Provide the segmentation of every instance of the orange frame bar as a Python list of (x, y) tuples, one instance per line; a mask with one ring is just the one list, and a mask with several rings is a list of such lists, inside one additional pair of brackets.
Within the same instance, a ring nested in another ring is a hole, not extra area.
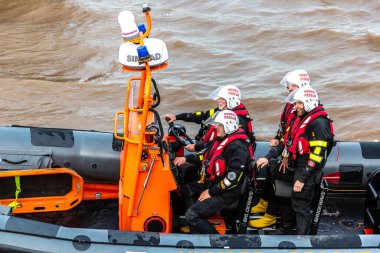
[[(16, 200), (21, 206), (16, 208), (12, 213), (33, 213), (40, 212), (63, 211), (68, 210), (74, 207), (79, 204), (82, 200), (83, 194), (83, 185), (84, 183), (82, 177), (74, 171), (70, 169), (64, 168), (56, 168), (52, 169), (42, 169), (22, 170), (8, 171), (0, 173), (0, 177), (14, 177), (18, 176), (22, 177), (31, 176), (45, 175), (58, 174), (70, 174), (72, 178), (72, 184), (70, 192), (63, 196), (34, 197), (26, 198), (19, 198)], [(0, 199), (0, 204), (4, 205), (8, 205), (16, 199)]]

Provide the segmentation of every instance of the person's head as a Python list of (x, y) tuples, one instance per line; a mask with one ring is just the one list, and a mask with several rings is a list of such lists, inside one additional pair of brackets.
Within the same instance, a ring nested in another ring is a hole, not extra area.
[(219, 110), (223, 110), (227, 109), (227, 102), (224, 98), (220, 97), (216, 99), (216, 101), (218, 105)]
[(236, 86), (232, 85), (227, 85), (219, 88), (210, 94), (210, 95), (213, 99), (217, 101), (218, 105), (218, 108), (221, 110), (229, 109), (233, 109), (241, 104), (241, 93), (239, 89)]
[(310, 85), (310, 78), (308, 74), (305, 70), (301, 69), (296, 69), (298, 70), (294, 70), (287, 73), (280, 82), (280, 83), (288, 89), (295, 89), (304, 87)]
[(225, 110), (218, 112), (218, 113), (214, 120), (213, 124), (216, 130), (217, 135), (217, 139), (221, 139), (225, 137), (225, 136), (233, 133), (239, 129), (239, 121), (238, 117), (233, 111), (229, 110)]
[(289, 93), (288, 97), (284, 100), (288, 102), (291, 101), (293, 96), (294, 96), (295, 91), (299, 88), (304, 88), (302, 87), (310, 86), (310, 78), (306, 71), (301, 69), (297, 69), (289, 72), (284, 76), (280, 82), (280, 84), (281, 84), (287, 88)]
[(298, 116), (301, 116), (311, 111), (316, 108), (319, 104), (319, 101), (317, 92), (310, 86), (307, 86), (300, 89), (298, 89), (294, 95), (294, 102), (296, 111)]

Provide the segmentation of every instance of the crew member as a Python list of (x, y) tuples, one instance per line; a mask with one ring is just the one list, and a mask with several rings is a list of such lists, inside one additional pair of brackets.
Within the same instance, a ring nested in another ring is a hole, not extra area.
[[(264, 168), (269, 164), (269, 160), (280, 157), (284, 147), (283, 142), (283, 138), (292, 121), (297, 116), (292, 102), (294, 95), (298, 88), (306, 87), (310, 85), (310, 78), (307, 72), (301, 68), (287, 73), (279, 83), (288, 89), (289, 93), (285, 101), (287, 102), (281, 115), (279, 128), (275, 137), (269, 142), (270, 150), (264, 157), (258, 159), (256, 163), (258, 169)], [(276, 214), (278, 210), (276, 201), (269, 201), (269, 207), (268, 204), (268, 193), (273, 186), (272, 185), (271, 176), (274, 180), (283, 178), (285, 179), (290, 178), (293, 176), (283, 173), (278, 173), (286, 164), (279, 163), (277, 167), (273, 168), (274, 172), (272, 176), (271, 167), (267, 167), (267, 176), (264, 185), (262, 194), (259, 203), (251, 209), (251, 213), (265, 213), (262, 218), (250, 221), (249, 225), (256, 228), (263, 228), (272, 225), (276, 223)]]
[(290, 168), (294, 170), (293, 183), (293, 191), (291, 199), (291, 204), (296, 216), (296, 226), (297, 234), (303, 235), (309, 234), (313, 215), (312, 204), (315, 188), (315, 183), (319, 184), (321, 182), (314, 182), (322, 170), (333, 144), (334, 132), (332, 122), (327, 113), (319, 102), (317, 92), (310, 87), (305, 87), (297, 91), (294, 96), (295, 106), (297, 117), (284, 138), (286, 144), (283, 155), (288, 157)]
[(313, 215), (312, 205), (315, 189), (315, 185), (321, 183), (316, 181), (320, 176), (326, 160), (333, 144), (333, 139), (334, 135), (332, 122), (329, 118), (327, 113), (319, 102), (317, 92), (309, 86), (300, 89), (294, 94), (295, 108), (297, 116), (292, 123), (284, 138), (285, 147), (282, 154), (284, 160), (288, 161), (289, 167), (282, 167), (287, 173), (292, 175), (291, 181), (292, 185), (291, 200), (291, 207), (289, 204), (282, 207), (281, 210), (286, 211), (281, 215), (287, 222), (286, 226), (282, 226), (277, 232), (277, 234), (291, 233), (292, 223), (296, 225), (296, 230), (297, 234), (302, 235), (309, 234)]
[(208, 218), (220, 212), (225, 208), (232, 204), (240, 198), (242, 184), (247, 173), (252, 153), (252, 148), (245, 133), (239, 126), (239, 120), (237, 116), (233, 111), (227, 110), (222, 110), (215, 118), (212, 124), (215, 128), (216, 134), (216, 139), (209, 143), (202, 162), (197, 155), (189, 155), (185, 157), (179, 157), (174, 160), (174, 164), (180, 165), (187, 161), (193, 163), (201, 164), (202, 168), (201, 173), (201, 180), (189, 183), (183, 189), (183, 195), (189, 207), (186, 212), (185, 217), (193, 233), (213, 234), (218, 233), (214, 226), (208, 222)]
[(190, 144), (185, 147), (189, 151), (199, 151), (205, 148), (205, 144), (211, 141), (215, 138), (215, 130), (208, 122), (215, 117), (217, 112), (224, 110), (232, 110), (239, 118), (240, 126), (248, 136), (253, 146), (255, 142), (254, 134), (252, 128), (252, 120), (250, 117), (249, 113), (241, 101), (241, 92), (236, 86), (232, 85), (228, 85), (218, 88), (208, 96), (216, 100), (218, 104), (218, 108), (213, 108), (205, 112), (201, 111), (193, 113), (182, 113), (177, 115), (167, 114), (164, 116), (169, 119), (168, 124), (176, 120), (182, 120), (188, 122), (193, 122), (202, 125), (197, 136), (195, 140), (200, 141), (196, 144)]

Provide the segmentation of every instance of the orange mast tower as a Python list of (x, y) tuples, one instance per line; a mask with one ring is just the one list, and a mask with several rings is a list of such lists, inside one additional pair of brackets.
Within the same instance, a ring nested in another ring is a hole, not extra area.
[[(120, 12), (118, 20), (120, 24), (124, 41), (120, 46), (119, 55), (119, 61), (122, 65), (123, 71), (141, 72), (141, 77), (130, 77), (126, 90), (125, 106), (123, 112), (117, 112), (115, 116), (114, 135), (116, 139), (123, 140), (123, 148), (121, 154), (119, 190), (119, 230), (138, 231), (171, 232), (172, 224), (170, 194), (177, 187), (170, 168), (169, 155), (163, 149), (163, 131), (159, 115), (154, 109), (159, 103), (159, 96), (156, 83), (152, 77), (151, 72), (167, 68), (168, 53), (164, 41), (148, 37), (151, 29), (150, 8), (144, 4), (143, 9), (147, 23), (147, 29), (144, 24), (136, 25), (133, 14), (128, 11)], [(123, 131), (118, 130), (119, 126)]]

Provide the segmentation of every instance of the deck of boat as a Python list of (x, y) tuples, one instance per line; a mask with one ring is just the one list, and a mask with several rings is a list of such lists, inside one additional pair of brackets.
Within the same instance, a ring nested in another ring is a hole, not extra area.
[[(321, 219), (318, 230), (318, 235), (326, 235), (361, 234), (363, 233), (364, 207), (364, 198), (335, 197), (331, 197), (326, 199), (325, 205), (321, 217)], [(248, 232), (252, 234), (258, 234), (262, 235), (271, 234), (272, 231), (276, 229), (276, 225), (266, 228), (257, 230), (257, 229), (248, 228)]]
[[(17, 215), (21, 217), (68, 227), (83, 228), (110, 229), (118, 230), (118, 200), (104, 200), (100, 201), (85, 201), (70, 211), (59, 213), (47, 213), (29, 214)], [(318, 235), (347, 234), (362, 234), (363, 224), (364, 202), (364, 198), (344, 197), (329, 197), (326, 199), (325, 206), (322, 213), (321, 220), (318, 231)], [(249, 229), (247, 233), (256, 234), (269, 234), (276, 226), (258, 230)]]

